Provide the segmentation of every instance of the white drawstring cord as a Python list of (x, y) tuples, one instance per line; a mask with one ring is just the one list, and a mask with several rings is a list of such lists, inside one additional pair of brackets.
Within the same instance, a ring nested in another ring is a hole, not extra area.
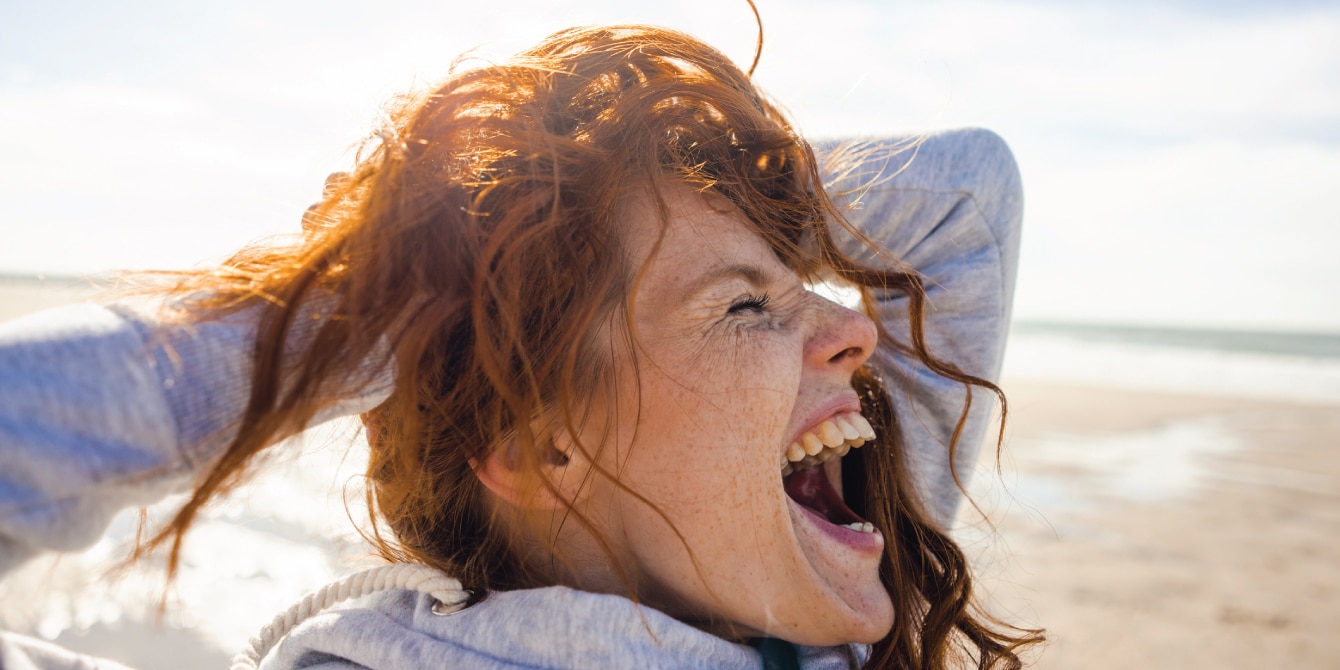
[(438, 600), (439, 605), (434, 607), (435, 614), (450, 614), (462, 609), (470, 596), (459, 581), (450, 577), (440, 570), (419, 564), (394, 564), (366, 570), (330, 584), (307, 596), (277, 617), (251, 640), (249, 648), (237, 654), (232, 661), (230, 670), (256, 670), (261, 660), (275, 644), (301, 622), (323, 610), (345, 600), (360, 597), (383, 590), (408, 589), (426, 593)]

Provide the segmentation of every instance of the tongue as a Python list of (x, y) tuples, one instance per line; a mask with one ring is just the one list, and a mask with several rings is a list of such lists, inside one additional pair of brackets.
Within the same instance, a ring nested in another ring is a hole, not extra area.
[(818, 513), (834, 525), (843, 525), (865, 521), (845, 505), (841, 497), (833, 487), (821, 466), (815, 466), (793, 473), (784, 478), (784, 488), (789, 497), (798, 503)]

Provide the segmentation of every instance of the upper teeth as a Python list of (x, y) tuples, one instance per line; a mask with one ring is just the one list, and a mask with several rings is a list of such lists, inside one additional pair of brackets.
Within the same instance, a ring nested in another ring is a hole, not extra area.
[(859, 447), (876, 436), (869, 422), (859, 412), (851, 412), (837, 415), (824, 421), (810, 431), (805, 433), (788, 447), (781, 461), (784, 477), (796, 470), (800, 470), (834, 458), (844, 456), (852, 448)]

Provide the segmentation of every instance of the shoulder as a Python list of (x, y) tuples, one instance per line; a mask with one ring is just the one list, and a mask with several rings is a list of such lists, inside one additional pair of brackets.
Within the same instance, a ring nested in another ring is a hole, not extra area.
[(622, 597), (589, 593), (558, 587), (494, 593), (460, 612), (444, 615), (435, 614), (433, 597), (408, 590), (391, 591), (361, 600), (355, 606), (323, 614), (298, 627), (272, 653), (265, 666), (273, 668), (305, 667), (315, 662), (343, 661), (357, 667), (392, 669), (438, 666), (473, 668), (572, 668), (617, 667), (673, 668), (698, 667), (755, 669), (761, 661), (753, 649), (717, 638)]

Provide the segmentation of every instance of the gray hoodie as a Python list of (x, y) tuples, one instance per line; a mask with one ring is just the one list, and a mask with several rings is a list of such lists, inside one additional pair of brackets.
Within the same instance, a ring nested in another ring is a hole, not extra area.
[[(116, 512), (189, 488), (192, 477), (232, 441), (248, 397), (254, 322), (244, 313), (189, 328), (166, 325), (149, 306), (125, 304), (71, 306), (0, 324), (0, 573), (43, 551), (70, 551), (94, 544)], [(433, 597), (410, 590), (383, 591), (314, 615), (286, 636), (264, 659), (264, 668), (377, 668), (395, 670), (440, 666), (471, 668), (760, 668), (763, 660), (755, 648), (723, 640), (625, 598), (551, 587), (494, 594), (454, 614), (435, 614)], [(873, 140), (864, 163), (829, 187), (836, 195), (865, 184), (866, 188), (838, 197), (856, 205), (849, 218), (869, 236), (926, 277), (928, 347), (967, 372), (994, 380), (998, 376), (1010, 314), (1022, 211), (1019, 172), (1005, 143), (988, 131), (972, 129), (930, 134), (916, 149), (889, 156), (899, 140)], [(962, 409), (963, 386), (940, 378), (914, 360), (882, 350), (871, 360), (886, 377), (898, 416), (916, 418), (900, 422), (919, 490), (937, 521), (949, 525), (961, 497), (944, 448)], [(13, 634), (0, 633), (0, 669), (121, 667)], [(384, 401), (392, 387), (388, 352), (379, 352), (345, 381), (348, 389), (319, 419), (363, 412)], [(989, 422), (991, 402), (978, 394), (954, 463), (963, 477), (969, 473)], [(866, 647), (799, 648), (801, 668), (848, 668), (863, 662)], [(905, 331), (906, 300), (884, 295), (879, 316), (894, 334)], [(852, 239), (843, 244), (858, 257), (864, 254)]]

